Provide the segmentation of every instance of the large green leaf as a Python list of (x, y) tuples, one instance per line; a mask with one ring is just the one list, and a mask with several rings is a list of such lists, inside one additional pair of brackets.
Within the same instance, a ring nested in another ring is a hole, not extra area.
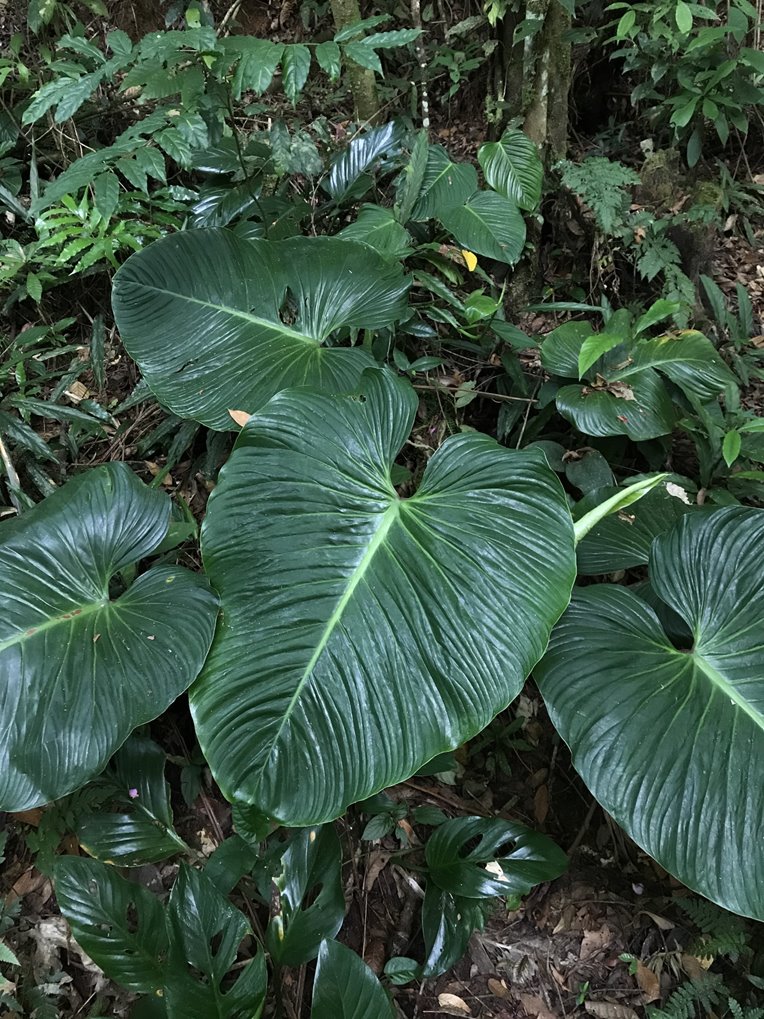
[(396, 220), (393, 210), (366, 203), (361, 209), (356, 220), (343, 229), (338, 236), (365, 243), (388, 258), (404, 258), (413, 251), (410, 233)]
[(414, 205), (411, 216), (416, 222), (439, 217), (448, 210), (465, 202), (478, 189), (478, 179), (476, 169), (470, 163), (455, 163), (441, 145), (431, 145), (428, 151), (426, 167), (418, 198)]
[(578, 431), (585, 435), (600, 437), (623, 434), (636, 441), (654, 438), (671, 432), (679, 416), (665, 385), (654, 370), (648, 369), (625, 382), (609, 382), (601, 379), (591, 383), (564, 386), (556, 393), (556, 406), (561, 415), (572, 422)]
[(611, 316), (605, 333), (595, 334), (585, 322), (566, 323), (549, 333), (542, 343), (541, 360), (546, 370), (562, 378), (575, 379), (583, 376), (584, 382), (561, 387), (556, 398), (558, 411), (585, 434), (596, 436), (624, 434), (637, 441), (654, 438), (671, 432), (678, 418), (671, 391), (661, 376), (665, 376), (688, 394), (702, 400), (709, 400), (735, 379), (709, 340), (698, 332), (688, 331), (651, 338), (638, 337), (630, 312), (623, 309)]
[(364, 195), (373, 182), (369, 172), (384, 161), (392, 161), (400, 152), (406, 134), (401, 121), (396, 120), (367, 131), (353, 138), (333, 161), (329, 177), (325, 186), (332, 198), (338, 203), (355, 200)]
[(320, 948), (313, 990), (311, 1019), (394, 1019), (396, 1013), (388, 996), (372, 971), (354, 951), (334, 941), (325, 941)]
[(133, 728), (158, 716), (192, 683), (204, 661), (214, 630), (218, 602), (203, 578), (177, 567), (157, 567), (141, 575), (120, 597), (110, 597), (110, 581), (121, 571), (156, 549), (168, 531), (171, 503), (166, 496), (143, 485), (124, 464), (108, 464), (77, 477), (22, 517), (0, 525), (0, 809), (19, 811), (66, 795), (99, 773)]
[[(637, 503), (607, 517), (594, 527), (577, 545), (578, 572), (585, 575), (603, 574), (648, 564), (651, 546), (655, 536), (668, 530), (687, 512), (696, 512), (700, 509), (694, 501), (693, 486), (684, 479), (672, 475)], [(592, 492), (577, 504), (574, 515), (577, 517), (621, 490), (614, 487), (606, 487)]]
[(706, 516), (688, 515), (654, 541), (649, 576), (654, 593), (681, 615), (693, 633), (692, 648), (678, 651), (664, 632), (654, 611), (631, 591), (611, 585), (589, 587), (578, 593), (553, 635), (550, 649), (535, 673), (555, 725), (572, 750), (575, 765), (597, 798), (640, 846), (680, 880), (728, 909), (764, 920), (764, 591), (760, 566), (764, 558), (764, 511), (729, 506)]
[(543, 174), (543, 167), (536, 146), (522, 131), (508, 128), (497, 142), (488, 142), (481, 146), (478, 152), (478, 160), (490, 187), (517, 203), (523, 210), (534, 211), (540, 203)]
[(241, 941), (251, 931), (247, 919), (227, 899), (203, 873), (182, 864), (167, 905), (167, 928), (169, 940), (169, 954), (164, 987), (169, 1019), (258, 1019), (262, 1013), (267, 987), (267, 975), (264, 956), (261, 950), (240, 968), (233, 983), (224, 985), (225, 978), (236, 961)]
[(56, 864), (54, 873), (56, 897), (60, 910), (68, 922), (76, 940), (109, 977), (129, 990), (154, 994), (162, 987), (164, 979), (163, 964), (166, 958), (168, 947), (163, 908), (158, 898), (142, 885), (124, 880), (113, 867), (83, 857), (62, 857)]
[(233, 427), (228, 410), (255, 411), (283, 388), (306, 385), (330, 392), (344, 391), (356, 385), (362, 371), (374, 362), (363, 350), (323, 346), (333, 332), (350, 327), (374, 329), (394, 323), (404, 313), (408, 283), (399, 265), (384, 258), (364, 245), (336, 238), (293, 238), (284, 241), (246, 240), (226, 230), (197, 230), (166, 237), (130, 257), (114, 278), (113, 304), (122, 339), (158, 400), (179, 416), (190, 417), (220, 431)]
[(460, 205), (447, 209), (439, 214), (440, 222), (461, 246), (477, 254), (512, 265), (518, 261), (522, 253), (526, 235), (525, 223), (516, 203), (494, 192), (477, 191)]
[(517, 695), (529, 671), (544, 651), (551, 626), (567, 604), (574, 574), (573, 530), (563, 491), (540, 451), (508, 451), (483, 434), (464, 434), (450, 438), (430, 460), (416, 495), (399, 498), (389, 478), (393, 461), (410, 431), (418, 403), (412, 388), (384, 371), (367, 372), (363, 396), (330, 398), (306, 391), (281, 393), (247, 424), (210, 500), (202, 537), (205, 566), (224, 603), (223, 619), (204, 671), (191, 694), (192, 713), (206, 758), (228, 799), (250, 802), (264, 814), (296, 826), (319, 823), (337, 816), (349, 805), (409, 776), (435, 755), (454, 748), (479, 731)]

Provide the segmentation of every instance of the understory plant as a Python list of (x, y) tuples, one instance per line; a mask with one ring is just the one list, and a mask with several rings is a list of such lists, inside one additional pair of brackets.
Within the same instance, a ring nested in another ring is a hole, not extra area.
[[(279, 999), (284, 968), (315, 963), (312, 1016), (393, 1019), (390, 986), (446, 973), (502, 896), (510, 904), (565, 870), (565, 855), (549, 838), (511, 820), (428, 814), (417, 823), (432, 830), (407, 860), (422, 895), (418, 943), (388, 962), (381, 980), (339, 938), (345, 914), (340, 818), (384, 813), (378, 832), (404, 817), (382, 794), (478, 736), (533, 678), (576, 767), (595, 797), (643, 850), (688, 887), (740, 915), (764, 921), (764, 659), (762, 654), (764, 511), (743, 504), (761, 494), (761, 419), (742, 406), (738, 382), (750, 379), (752, 314), (741, 298), (736, 320), (710, 282), (702, 283), (718, 319), (716, 342), (685, 324), (692, 298), (672, 252), (656, 271), (638, 258), (637, 269), (649, 281), (662, 271), (668, 294), (642, 309), (599, 306), (601, 322), (569, 320), (531, 337), (510, 320), (497, 275), (511, 272), (538, 237), (544, 173), (536, 146), (514, 126), (463, 161), (403, 119), (370, 127), (335, 145), (318, 118), (309, 131), (279, 118), (241, 130), (233, 103), (258, 103), (279, 69), (287, 101), (298, 100), (314, 64), (336, 79), (344, 59), (381, 73), (379, 52), (413, 42), (419, 29), (385, 30), (382, 14), (310, 46), (221, 34), (199, 14), (182, 29), (133, 41), (113, 30), (99, 47), (75, 26), (46, 57), (50, 78), (20, 98), (20, 126), (31, 132), (75, 118), (106, 94), (133, 95), (140, 113), (113, 141), (77, 159), (41, 187), (30, 173), (0, 190), (17, 234), (2, 246), (9, 305), (36, 302), (65, 279), (116, 264), (111, 303), (122, 346), (141, 375), (137, 392), (116, 408), (72, 388), (87, 369), (103, 389), (106, 332), (99, 312), (86, 353), (69, 339), (70, 318), (22, 331), (3, 346), (0, 378), (15, 390), (0, 398), (0, 452), (12, 504), (0, 534), (0, 810), (25, 811), (90, 790), (74, 827), (87, 857), (46, 857), (60, 907), (81, 947), (117, 982), (138, 996), (134, 1017), (260, 1017), (271, 987)], [(231, 808), (232, 833), (207, 854), (188, 845), (177, 831), (165, 773), (167, 756), (145, 728), (185, 696), (199, 749), (184, 767), (210, 773)], [(61, 468), (61, 447), (78, 451), (78, 436), (119, 429), (119, 408), (150, 397), (169, 415), (158, 428), (176, 434), (163, 471), (147, 486), (125, 462), (105, 463), (56, 486), (38, 462)], [(174, 549), (197, 525), (160, 487), (180, 451), (199, 438), (222, 464), (202, 516), (199, 571), (180, 566)], [(602, 231), (623, 238), (644, 223), (627, 206), (631, 172), (610, 163), (600, 177), (563, 164), (563, 181), (592, 205)], [(423, 444), (418, 416), (421, 393), (448, 400), (449, 437)], [(117, 871), (169, 860), (178, 865), (168, 896), (156, 894)], [(699, 484), (669, 464), (670, 437), (679, 429), (695, 440)], [(496, 440), (461, 415), (480, 399), (502, 401)], [(34, 506), (14, 470), (22, 455), (44, 500)], [(34, 417), (62, 424), (57, 441), (41, 438)], [(470, 378), (448, 360), (455, 353), (479, 365)], [(3, 70), (22, 81), (18, 46)], [(656, 226), (639, 257), (661, 249)], [(627, 470), (610, 466), (626, 450)]]

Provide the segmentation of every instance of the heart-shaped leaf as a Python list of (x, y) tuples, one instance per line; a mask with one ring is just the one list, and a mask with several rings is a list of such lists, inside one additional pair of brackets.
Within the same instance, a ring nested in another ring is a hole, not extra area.
[(418, 198), (414, 205), (411, 217), (416, 221), (438, 218), (447, 210), (463, 204), (478, 188), (478, 179), (476, 170), (470, 163), (454, 163), (445, 149), (438, 145), (431, 145), (428, 150), (426, 166)]
[(573, 527), (564, 494), (541, 451), (508, 451), (486, 436), (472, 433), (451, 437), (429, 461), (418, 491), (404, 500), (390, 481), (392, 465), (413, 423), (418, 401), (410, 386), (383, 370), (365, 374), (362, 396), (329, 398), (305, 390), (281, 393), (248, 422), (210, 500), (202, 535), (204, 563), (224, 602), (223, 619), (206, 666), (191, 695), (192, 713), (206, 758), (229, 799), (252, 803), (262, 813), (292, 825), (316, 824), (337, 817), (348, 805), (410, 776), (435, 755), (453, 749), (480, 730), (515, 697), (545, 647), (551, 627), (568, 602), (574, 574)]
[(650, 563), (651, 590), (683, 617), (693, 636), (690, 646), (680, 651), (666, 635), (654, 611), (631, 591), (612, 585), (588, 587), (578, 593), (554, 633), (549, 651), (535, 673), (555, 726), (571, 748), (575, 766), (598, 799), (641, 847), (684, 883), (731, 910), (764, 920), (764, 620), (764, 590), (761, 583), (761, 564), (764, 559), (764, 511), (727, 506), (708, 515), (688, 515), (654, 541)]
[(171, 503), (163, 493), (145, 487), (124, 464), (108, 464), (76, 477), (23, 517), (0, 525), (0, 729), (0, 809), (18, 811), (53, 800), (74, 790), (99, 773), (133, 728), (158, 716), (190, 685), (202, 665), (211, 642), (218, 605), (204, 578), (177, 567), (156, 567), (138, 577), (119, 597), (110, 597), (110, 580), (158, 547), (168, 530)]
[(218, 430), (231, 429), (230, 408), (252, 413), (283, 388), (305, 385), (335, 393), (350, 390), (373, 360), (364, 350), (324, 346), (328, 338), (339, 329), (376, 329), (394, 323), (405, 311), (408, 283), (399, 266), (362, 244), (337, 238), (293, 238), (283, 241), (247, 240), (225, 230), (194, 230), (166, 237), (130, 257), (114, 278), (113, 306), (123, 342), (160, 402), (180, 417), (190, 417)]

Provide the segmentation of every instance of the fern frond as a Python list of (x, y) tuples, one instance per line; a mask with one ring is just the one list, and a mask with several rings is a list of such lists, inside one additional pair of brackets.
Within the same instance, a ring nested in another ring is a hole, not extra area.
[(696, 1019), (698, 1006), (708, 1012), (717, 1004), (723, 1000), (725, 988), (721, 977), (715, 974), (707, 973), (699, 980), (686, 983), (677, 988), (669, 998), (662, 1009), (648, 1007), (648, 1013), (649, 1019)]
[(724, 956), (735, 962), (748, 947), (749, 937), (744, 920), (739, 917), (724, 910), (708, 901), (688, 898), (679, 903), (680, 907), (691, 922), (700, 932), (700, 936), (690, 947), (690, 953), (701, 956)]

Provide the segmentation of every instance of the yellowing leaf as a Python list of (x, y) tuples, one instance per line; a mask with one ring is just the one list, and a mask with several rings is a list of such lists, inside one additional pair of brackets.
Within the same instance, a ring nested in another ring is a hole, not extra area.
[(468, 270), (470, 272), (474, 271), (478, 264), (478, 260), (475, 254), (466, 249), (461, 249), (461, 253), (463, 257)]

